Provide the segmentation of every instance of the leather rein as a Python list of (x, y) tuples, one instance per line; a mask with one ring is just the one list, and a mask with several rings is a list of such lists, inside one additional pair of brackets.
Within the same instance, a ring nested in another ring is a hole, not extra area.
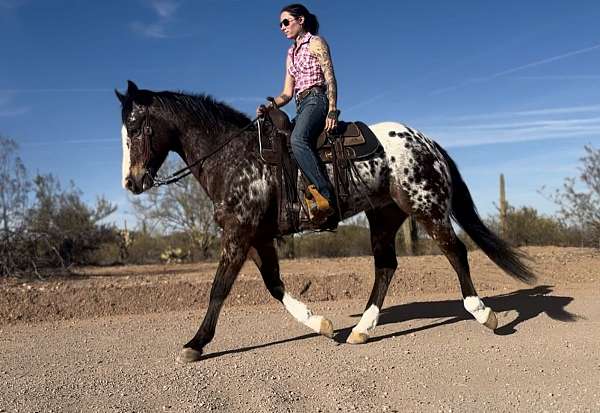
[[(153, 179), (153, 187), (158, 187), (175, 183), (191, 174), (193, 168), (199, 165), (201, 170), (203, 162), (218, 152), (225, 146), (238, 137), (252, 126), (259, 118), (258, 116), (236, 133), (227, 139), (206, 155), (205, 155), (177, 171), (168, 176), (163, 178), (158, 176)], [(150, 138), (153, 133), (153, 130), (150, 124), (149, 107), (147, 106), (145, 110), (145, 118), (143, 122), (143, 126), (141, 132), (143, 136), (144, 153), (149, 157), (151, 150)], [(146, 168), (146, 174), (149, 174), (148, 168)]]

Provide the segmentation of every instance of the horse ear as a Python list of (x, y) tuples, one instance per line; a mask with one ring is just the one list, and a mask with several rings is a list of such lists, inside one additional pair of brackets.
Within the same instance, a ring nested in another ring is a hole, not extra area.
[(115, 88), (115, 93), (118, 99), (121, 103), (121, 104), (125, 104), (124, 103), (126, 99), (126, 96), (122, 94), (116, 89)]
[(132, 96), (138, 91), (138, 87), (137, 86), (133, 81), (129, 80), (128, 79), (128, 84), (127, 95)]

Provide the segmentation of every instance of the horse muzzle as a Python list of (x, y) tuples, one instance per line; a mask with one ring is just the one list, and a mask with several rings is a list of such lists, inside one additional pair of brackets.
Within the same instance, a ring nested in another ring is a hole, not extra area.
[(130, 174), (125, 179), (125, 188), (134, 194), (138, 195), (146, 191), (154, 186), (154, 180), (151, 174), (148, 170), (145, 170), (143, 174), (137, 176)]

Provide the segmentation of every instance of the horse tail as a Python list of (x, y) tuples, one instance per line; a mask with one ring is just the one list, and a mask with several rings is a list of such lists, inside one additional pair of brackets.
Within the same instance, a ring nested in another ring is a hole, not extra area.
[(536, 277), (532, 270), (522, 261), (529, 258), (526, 254), (515, 249), (487, 228), (480, 218), (467, 186), (462, 178), (456, 165), (447, 152), (436, 143), (437, 149), (442, 153), (450, 169), (452, 183), (451, 216), (481, 249), (492, 261), (512, 277), (529, 284), (533, 283)]

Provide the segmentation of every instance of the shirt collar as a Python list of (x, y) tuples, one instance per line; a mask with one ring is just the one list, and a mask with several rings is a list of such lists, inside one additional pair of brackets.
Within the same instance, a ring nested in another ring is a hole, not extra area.
[(300, 37), (296, 43), (299, 46), (310, 41), (312, 35), (310, 32), (306, 32), (302, 37)]

